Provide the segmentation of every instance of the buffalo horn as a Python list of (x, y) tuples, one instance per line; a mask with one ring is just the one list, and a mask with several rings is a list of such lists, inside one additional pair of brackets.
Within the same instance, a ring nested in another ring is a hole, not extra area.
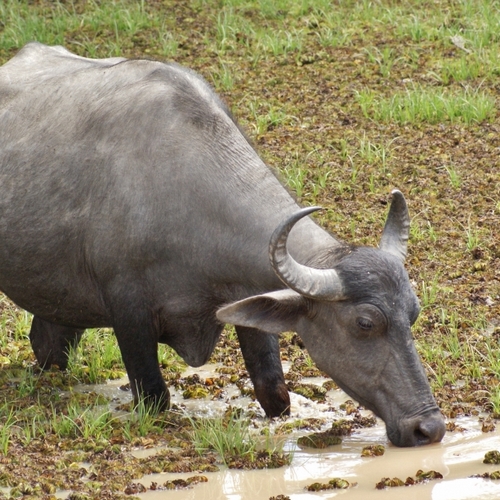
[(288, 252), (287, 247), (287, 239), (290, 232), (294, 225), (302, 218), (313, 212), (321, 209), (321, 207), (308, 207), (300, 210), (282, 222), (276, 229), (271, 238), (269, 248), (269, 253), (271, 264), (277, 275), (285, 285), (304, 296), (315, 299), (332, 300), (337, 300), (342, 298), (343, 287), (340, 279), (337, 273), (334, 269), (319, 269), (313, 268), (300, 264), (294, 260)]
[(380, 249), (392, 254), (404, 262), (407, 252), (407, 244), (409, 236), (410, 219), (406, 202), (402, 193), (398, 190), (392, 190), (392, 199), (389, 211), (379, 246)]

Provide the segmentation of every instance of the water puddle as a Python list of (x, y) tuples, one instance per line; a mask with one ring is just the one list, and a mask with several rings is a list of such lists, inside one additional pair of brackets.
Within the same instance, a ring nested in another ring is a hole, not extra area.
[[(171, 498), (199, 500), (245, 500), (268, 499), (273, 496), (287, 495), (293, 500), (307, 500), (340, 497), (344, 500), (400, 499), (404, 496), (405, 500), (491, 500), (500, 498), (500, 481), (469, 477), (473, 475), (498, 470), (500, 466), (482, 464), (484, 453), (500, 448), (500, 431), (483, 434), (477, 421), (463, 419), (458, 422), (466, 430), (459, 433), (447, 433), (441, 444), (409, 449), (399, 449), (388, 444), (383, 423), (371, 429), (364, 429), (345, 439), (342, 444), (325, 450), (305, 451), (296, 448), (291, 466), (274, 470), (246, 471), (222, 469), (216, 473), (204, 473), (209, 482), (196, 485), (193, 489), (180, 491), (150, 491), (137, 496), (149, 500)], [(440, 472), (445, 478), (414, 486), (390, 488), (380, 491), (374, 485), (384, 477), (398, 477), (404, 481), (409, 476), (414, 476), (418, 469), (426, 471), (433, 470)], [(326, 483), (337, 476), (358, 483), (356, 487), (345, 490), (330, 490), (322, 492), (307, 492), (305, 487), (315, 482)], [(153, 481), (159, 484), (179, 478), (185, 479), (195, 474), (156, 474), (139, 480), (148, 488)], [(379, 443), (386, 445), (384, 456), (372, 458), (361, 458), (361, 450), (365, 445)]]
[[(500, 449), (500, 430), (483, 434), (478, 417), (458, 419), (456, 423), (465, 430), (458, 432), (447, 432), (442, 443), (418, 448), (396, 448), (387, 441), (384, 423), (379, 420), (375, 427), (361, 429), (344, 439), (342, 444), (322, 450), (298, 448), (296, 444), (297, 437), (309, 432), (297, 432), (287, 437), (286, 451), (293, 451), (293, 460), (290, 466), (272, 470), (248, 471), (230, 470), (221, 466), (221, 471), (214, 473), (203, 473), (209, 482), (196, 484), (192, 489), (160, 491), (150, 491), (136, 495), (143, 500), (167, 499), (200, 500), (267, 500), (273, 496), (286, 495), (293, 500), (303, 500), (339, 498), (343, 500), (399, 499), (412, 500), (491, 500), (500, 498), (500, 481), (469, 477), (473, 475), (500, 470), (500, 465), (482, 464), (486, 452)], [(339, 390), (329, 391), (327, 404), (318, 404), (292, 393), (292, 418), (326, 418), (326, 426), (332, 419), (344, 417), (336, 411), (340, 403), (349, 398)], [(181, 394), (172, 391), (172, 402), (186, 409), (188, 413), (210, 416), (221, 414), (230, 403), (234, 406), (247, 406), (251, 398), (237, 398), (229, 391), (226, 401), (184, 400)], [(405, 479), (410, 476), (414, 477), (419, 469), (425, 471), (433, 470), (442, 474), (444, 478), (413, 486), (388, 488), (378, 491), (374, 486), (385, 477)], [(315, 482), (325, 483), (337, 476), (357, 485), (346, 490), (330, 490), (309, 493), (305, 488)], [(153, 482), (160, 485), (168, 481), (193, 477), (197, 473), (167, 474), (149, 475), (137, 481), (149, 488)], [(124, 381), (116, 381), (97, 389), (110, 397), (127, 398), (131, 395), (117, 389)], [(366, 458), (360, 457), (363, 446), (383, 443), (386, 449), (383, 456)], [(214, 376), (214, 365), (187, 371), (185, 375), (196, 373), (202, 378)], [(153, 454), (155, 450), (137, 450), (134, 455), (144, 457)], [(266, 426), (270, 423), (264, 418), (258, 420), (257, 425)], [(307, 383), (322, 383), (325, 379), (307, 379)], [(96, 391), (96, 386), (91, 386), (91, 390)]]

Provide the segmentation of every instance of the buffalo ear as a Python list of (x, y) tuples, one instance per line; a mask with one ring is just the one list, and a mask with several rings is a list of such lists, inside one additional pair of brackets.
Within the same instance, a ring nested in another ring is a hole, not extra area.
[(307, 314), (307, 299), (302, 296), (298, 293), (289, 289), (287, 289), (250, 297), (227, 305), (222, 307), (217, 311), (216, 316), (221, 322), (241, 326), (259, 329), (269, 333), (277, 334), (286, 331), (296, 331), (297, 324), (301, 318)]

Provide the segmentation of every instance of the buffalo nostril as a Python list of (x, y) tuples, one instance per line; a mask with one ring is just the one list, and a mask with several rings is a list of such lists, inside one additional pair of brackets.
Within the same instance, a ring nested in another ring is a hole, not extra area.
[(394, 445), (402, 447), (410, 447), (423, 445), (440, 442), (445, 434), (445, 426), (444, 419), (439, 410), (430, 410), (432, 411), (410, 418), (401, 420), (395, 425), (387, 425), (387, 433), (389, 438)]
[(420, 429), (420, 426), (414, 430), (414, 440), (415, 446), (420, 446), (424, 445), (429, 444), (432, 442), (429, 435), (428, 435)]
[(414, 431), (415, 445), (424, 445), (441, 441), (445, 433), (445, 425), (443, 417), (440, 413), (434, 413), (423, 418), (419, 421)]

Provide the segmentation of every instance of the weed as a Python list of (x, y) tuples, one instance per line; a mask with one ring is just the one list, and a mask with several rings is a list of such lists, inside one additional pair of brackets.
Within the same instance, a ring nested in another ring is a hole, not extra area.
[(433, 90), (415, 86), (403, 93), (396, 93), (390, 98), (376, 98), (372, 92), (359, 92), (356, 97), (364, 115), (379, 121), (385, 122), (394, 120), (399, 123), (412, 123), (421, 122), (438, 123), (448, 120), (452, 122), (461, 121), (468, 125), (492, 119), (496, 113), (495, 106), (495, 98), (480, 90), (465, 89), (460, 92), (450, 92), (443, 90)]
[(7, 455), (10, 443), (11, 437), (11, 429), (15, 423), (14, 409), (8, 405), (6, 402), (0, 412), (0, 414), (7, 416), (2, 418), (2, 424), (0, 427), (0, 451), (3, 455)]
[(217, 38), (219, 45), (219, 49), (223, 51), (228, 48), (230, 48), (235, 39), (235, 34), (236, 18), (235, 14), (233, 10), (229, 8), (221, 11), (217, 17)]
[(439, 72), (436, 76), (443, 85), (448, 85), (452, 82), (461, 82), (469, 80), (473, 80), (481, 76), (483, 66), (480, 60), (467, 55), (464, 55), (457, 60), (445, 61), (442, 65)]
[(113, 422), (114, 418), (109, 410), (103, 410), (102, 407), (88, 408), (82, 408), (78, 405), (74, 404), (67, 407), (67, 413), (60, 414), (53, 407), (52, 411), (51, 426), (53, 433), (60, 438), (78, 438), (99, 440), (109, 438), (113, 429)]
[(68, 367), (69, 372), (78, 380), (82, 383), (97, 383), (102, 382), (110, 378), (119, 378), (125, 374), (118, 345), (111, 329), (90, 329), (85, 334), (78, 348), (70, 352)]
[(20, 435), (22, 441), (24, 446), (28, 446), (33, 440), (43, 438), (46, 432), (46, 423), (42, 419), (41, 415), (35, 414), (28, 420), (26, 420), (19, 426), (21, 430)]
[(365, 89), (363, 90), (355, 92), (355, 97), (357, 102), (360, 107), (363, 114), (365, 118), (371, 118), (371, 114), (372, 110), (377, 104), (377, 98), (375, 93), (369, 89)]
[(373, 47), (364, 49), (368, 56), (369, 61), (378, 65), (379, 71), (382, 77), (386, 78), (390, 76), (393, 66), (402, 58), (395, 57), (393, 49), (389, 47), (385, 47), (381, 50), (377, 47)]
[(500, 414), (500, 386), (495, 386), (490, 390), (489, 397), (490, 402), (492, 409), (492, 413), (498, 417)]
[(467, 251), (471, 252), (480, 246), (480, 238), (478, 229), (471, 225), (470, 215), (468, 219), (467, 227), (465, 227), (466, 241), (466, 245)]
[(320, 44), (325, 47), (336, 47), (346, 45), (350, 37), (349, 33), (345, 30), (337, 27), (321, 26), (315, 33), (318, 38)]
[[(261, 135), (282, 123), (286, 117), (282, 110), (270, 105), (261, 106), (255, 101), (250, 102), (249, 107), (254, 119), (253, 126), (257, 135)], [(265, 113), (262, 113), (261, 108), (267, 108)]]
[(232, 89), (234, 85), (234, 80), (230, 69), (228, 65), (221, 62), (219, 70), (213, 73), (213, 79), (215, 86), (219, 88), (224, 91), (228, 91)]
[(285, 55), (291, 52), (296, 52), (300, 53), (303, 45), (302, 38), (302, 34), (301, 30), (287, 31), (278, 30), (277, 32), (267, 33), (256, 33), (256, 44), (263, 52), (268, 53), (275, 57)]
[(302, 161), (298, 158), (295, 158), (286, 168), (285, 166), (284, 171), (286, 178), (287, 184), (292, 188), (296, 195), (299, 199), (304, 195), (308, 171), (303, 165)]
[(246, 419), (242, 419), (237, 411), (233, 411), (221, 418), (203, 419), (192, 420), (193, 430), (192, 437), (196, 449), (200, 454), (207, 450), (215, 450), (221, 458), (226, 465), (227, 459), (233, 456), (248, 456), (251, 461), (257, 450), (259, 442), (256, 436), (250, 432), (250, 421)]
[(436, 301), (438, 295), (439, 285), (439, 279), (438, 275), (435, 275), (430, 283), (427, 283), (424, 281), (421, 282), (421, 292), (420, 297), (422, 310), (423, 309), (427, 308), (433, 305)]
[(409, 35), (412, 41), (418, 43), (425, 39), (429, 37), (429, 32), (428, 28), (420, 18), (415, 15), (410, 15), (406, 22), (402, 24), (398, 31), (402, 35)]
[(390, 147), (394, 140), (389, 141), (387, 144), (379, 144), (372, 142), (364, 135), (359, 140), (359, 150), (358, 154), (361, 160), (362, 160), (370, 165), (380, 165), (382, 173), (386, 173), (389, 158), (391, 154)]
[(156, 432), (160, 430), (158, 416), (160, 412), (159, 407), (152, 406), (143, 399), (140, 399), (127, 419), (123, 426), (123, 431), (126, 438), (131, 441), (135, 435), (145, 436), (152, 432)]
[(432, 243), (436, 243), (438, 240), (438, 236), (436, 231), (434, 227), (430, 222), (431, 221), (427, 221), (427, 225), (428, 233), (429, 238)]
[(35, 393), (39, 380), (39, 375), (35, 375), (34, 371), (32, 367), (28, 367), (27, 369), (22, 372), (19, 382), (17, 386), (17, 393), (20, 398), (33, 395)]
[(478, 349), (472, 342), (466, 342), (464, 345), (464, 350), (466, 358), (468, 361), (466, 367), (466, 374), (472, 379), (480, 380), (484, 373), (484, 369), (481, 362), (482, 356), (481, 352)]
[(461, 183), (462, 183), (460, 175), (456, 168), (455, 169), (454, 165), (450, 164), (451, 165), (445, 165), (443, 168), (445, 169), (449, 176), (451, 185), (454, 189), (458, 189), (461, 187)]
[(165, 57), (171, 58), (177, 55), (179, 47), (179, 42), (173, 33), (169, 31), (164, 25), (161, 25), (159, 32), (159, 40), (160, 54)]
[(159, 363), (162, 369), (169, 373), (179, 373), (183, 371), (187, 366), (186, 364), (174, 350), (168, 346), (164, 344), (160, 344), (158, 347), (158, 357)]

